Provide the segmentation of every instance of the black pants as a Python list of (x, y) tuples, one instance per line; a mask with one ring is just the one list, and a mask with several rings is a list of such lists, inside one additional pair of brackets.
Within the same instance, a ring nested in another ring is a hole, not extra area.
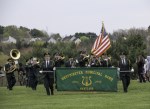
[[(52, 76), (51, 78), (49, 74), (45, 74), (44, 80), (44, 84), (47, 94), (47, 95), (51, 95), (49, 94), (54, 95), (54, 86), (53, 88), (54, 82), (54, 77)], [(51, 93), (50, 94), (50, 92), (51, 92)]]
[(30, 87), (33, 89), (31, 90), (36, 90), (36, 89), (38, 82), (37, 77), (33, 76), (31, 77), (30, 78)]
[(8, 84), (8, 89), (11, 90), (12, 90), (13, 86), (15, 85), (16, 81), (14, 74), (15, 73), (8, 73), (10, 74), (6, 74), (6, 76)]
[(145, 82), (146, 82), (144, 75), (144, 74), (139, 73), (139, 81), (140, 83)]
[(128, 87), (130, 83), (130, 75), (124, 74), (122, 76), (121, 74), (122, 85), (123, 83), (123, 88), (124, 92), (127, 92), (128, 91)]

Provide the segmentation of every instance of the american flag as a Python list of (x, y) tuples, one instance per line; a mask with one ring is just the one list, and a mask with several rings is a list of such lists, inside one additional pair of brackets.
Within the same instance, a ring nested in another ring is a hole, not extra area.
[(102, 22), (102, 27), (100, 35), (99, 35), (95, 41), (91, 51), (92, 55), (93, 54), (97, 57), (99, 57), (110, 48), (111, 44), (110, 41), (109, 36), (106, 32), (105, 27), (104, 29), (104, 25)]

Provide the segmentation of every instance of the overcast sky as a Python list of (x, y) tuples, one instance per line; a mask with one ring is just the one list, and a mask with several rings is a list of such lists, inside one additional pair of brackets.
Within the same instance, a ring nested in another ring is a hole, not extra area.
[(116, 30), (121, 29), (128, 29), (133, 27), (138, 28), (143, 28), (147, 29), (150, 24), (150, 0), (0, 0), (0, 25), (4, 26), (13, 25), (20, 26), (24, 26), (30, 29), (36, 28), (38, 29), (47, 31), (49, 34), (52, 33), (59, 33), (63, 36), (68, 35), (72, 35), (77, 32), (93, 32), (97, 34), (98, 35), (100, 31), (102, 26), (101, 22), (104, 21), (105, 27), (107, 31), (107, 32), (111, 33)]

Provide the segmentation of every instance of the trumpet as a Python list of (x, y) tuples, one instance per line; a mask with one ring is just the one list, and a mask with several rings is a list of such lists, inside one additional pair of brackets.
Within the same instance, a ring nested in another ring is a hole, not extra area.
[(88, 59), (90, 56), (86, 54), (80, 54), (83, 56), (83, 60)]
[(55, 56), (55, 61), (64, 60), (66, 58), (63, 56)]

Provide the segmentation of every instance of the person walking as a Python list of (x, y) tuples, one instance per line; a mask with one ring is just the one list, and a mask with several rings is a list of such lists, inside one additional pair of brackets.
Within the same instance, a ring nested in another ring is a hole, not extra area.
[(144, 73), (144, 68), (145, 60), (143, 56), (141, 55), (139, 55), (136, 61), (138, 69), (139, 81), (140, 83), (145, 82), (146, 82), (145, 76)]
[(118, 66), (120, 69), (120, 79), (122, 80), (123, 88), (124, 92), (127, 93), (128, 92), (128, 88), (130, 83), (130, 69), (131, 67), (129, 59), (128, 60), (125, 54), (126, 53), (122, 53), (120, 56), (119, 65)]
[(44, 61), (42, 63), (41, 67), (42, 73), (44, 76), (44, 84), (46, 91), (47, 95), (54, 95), (54, 75), (55, 77), (53, 69), (54, 67), (54, 61), (50, 60), (50, 54), (48, 53), (44, 53)]
[(13, 90), (13, 86), (15, 85), (16, 81), (16, 80), (14, 73), (15, 69), (16, 71), (16, 66), (14, 60), (12, 58), (8, 58), (7, 61), (7, 62), (4, 67), (4, 70), (6, 74), (7, 84), (8, 82), (7, 89), (12, 90)]

